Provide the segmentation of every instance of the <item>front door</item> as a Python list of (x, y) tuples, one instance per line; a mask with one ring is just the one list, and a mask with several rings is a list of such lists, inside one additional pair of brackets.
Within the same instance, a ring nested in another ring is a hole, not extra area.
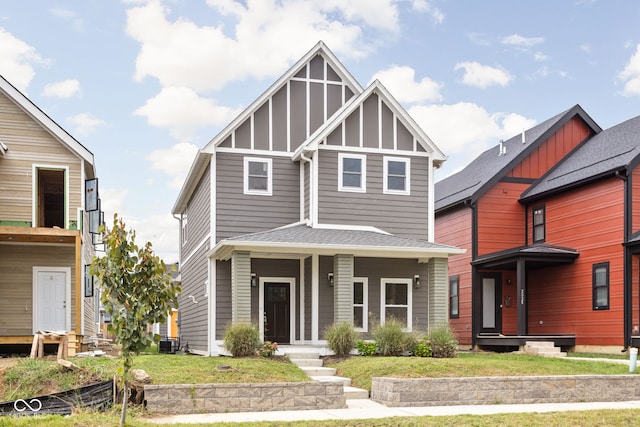
[(501, 333), (501, 315), (502, 311), (501, 298), (501, 290), (500, 275), (488, 275), (482, 277), (482, 322), (481, 333)]
[(69, 269), (49, 268), (36, 268), (34, 275), (35, 284), (34, 288), (35, 292), (34, 299), (35, 307), (34, 332), (41, 331), (66, 331), (69, 329), (67, 312), (67, 307), (70, 303), (68, 289), (70, 281), (70, 273)]
[(264, 288), (264, 340), (281, 343), (290, 343), (290, 283), (265, 283)]

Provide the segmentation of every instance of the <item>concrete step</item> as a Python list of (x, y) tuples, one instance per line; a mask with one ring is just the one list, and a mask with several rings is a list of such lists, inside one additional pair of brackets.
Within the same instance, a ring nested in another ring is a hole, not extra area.
[(344, 394), (346, 399), (369, 399), (369, 394), (368, 390), (358, 388), (349, 386), (345, 386), (344, 389)]
[(525, 353), (532, 355), (537, 355), (543, 357), (566, 357), (566, 353), (561, 351), (560, 347), (555, 347), (555, 343), (548, 341), (526, 341), (524, 348)]
[(310, 351), (305, 352), (301, 351), (285, 351), (284, 354), (291, 360), (296, 359), (319, 359), (320, 357), (320, 352)]
[(317, 376), (310, 376), (311, 379), (315, 381), (322, 382), (330, 382), (341, 383), (345, 386), (351, 386), (351, 380), (350, 378), (335, 376), (336, 375), (331, 376), (325, 375), (327, 376), (319, 376), (315, 375)]
[(290, 359), (290, 362), (295, 364), (300, 367), (322, 367), (323, 365), (323, 361), (319, 359)]
[(302, 370), (309, 376), (331, 376), (335, 375), (337, 369), (333, 368), (323, 367), (301, 367), (301, 371)]

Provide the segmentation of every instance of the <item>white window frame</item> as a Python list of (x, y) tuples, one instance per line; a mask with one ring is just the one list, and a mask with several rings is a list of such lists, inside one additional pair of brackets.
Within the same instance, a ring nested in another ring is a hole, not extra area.
[(181, 237), (182, 245), (186, 243), (188, 239), (188, 217), (187, 213), (183, 213), (182, 215), (181, 224)]
[[(411, 163), (410, 158), (395, 157), (389, 156), (384, 156), (383, 159), (383, 194), (397, 194), (408, 195), (410, 194), (411, 168)], [(405, 189), (401, 190), (389, 189), (388, 186), (389, 171), (388, 164), (390, 161), (397, 162), (405, 164)]]
[(368, 278), (364, 277), (354, 277), (353, 284), (358, 283), (363, 283), (363, 304), (355, 304), (355, 302), (352, 304), (353, 308), (358, 307), (362, 307), (363, 313), (362, 323), (363, 327), (361, 328), (355, 327), (355, 330), (361, 332), (368, 332)]
[[(381, 297), (380, 321), (381, 325), (385, 323), (387, 307), (393, 308), (394, 307), (406, 307), (407, 311), (407, 324), (405, 330), (410, 332), (412, 329), (412, 307), (413, 303), (412, 298), (412, 290), (413, 278), (381, 278), (381, 289), (380, 293)], [(407, 287), (407, 305), (388, 305), (385, 303), (386, 299), (386, 283), (401, 284), (405, 284)]]
[[(355, 154), (347, 153), (338, 153), (338, 190), (348, 192), (355, 192), (366, 193), (366, 155)], [(343, 165), (345, 159), (356, 159), (360, 160), (361, 164), (361, 178), (360, 187), (352, 187), (343, 185)]]
[[(272, 164), (272, 159), (268, 158), (248, 157), (244, 157), (244, 194), (272, 196), (272, 177), (273, 173)], [(249, 162), (258, 163), (263, 163), (267, 164), (268, 169), (267, 176), (267, 190), (249, 189)]]

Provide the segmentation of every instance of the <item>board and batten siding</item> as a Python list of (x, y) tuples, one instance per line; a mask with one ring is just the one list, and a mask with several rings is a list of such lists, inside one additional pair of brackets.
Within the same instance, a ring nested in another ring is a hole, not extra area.
[[(76, 297), (75, 282), (76, 278), (74, 266), (75, 258), (75, 245), (40, 246), (12, 244), (1, 244), (0, 249), (0, 294), (0, 336), (33, 335), (33, 267), (70, 267), (71, 275), (71, 301), (68, 302), (71, 308), (71, 313), (75, 313)], [(75, 330), (76, 317), (72, 314), (70, 330)]]
[(187, 216), (186, 239), (183, 237), (184, 244), (182, 243), (181, 253), (185, 259), (197, 248), (210, 233), (211, 215), (211, 166), (209, 165), (206, 169), (196, 187), (186, 207), (185, 212)]
[(207, 342), (208, 338), (208, 300), (207, 291), (208, 269), (208, 259), (206, 255), (209, 249), (209, 244), (201, 245), (180, 267), (182, 291), (179, 298), (181, 345), (189, 344), (189, 349), (204, 352), (208, 350)]
[(77, 220), (77, 209), (81, 207), (81, 198), (84, 194), (84, 182), (81, 173), (81, 159), (56, 139), (41, 125), (35, 121), (6, 96), (0, 95), (0, 140), (8, 146), (9, 150), (6, 155), (0, 158), (0, 221), (15, 221), (32, 223), (32, 209), (33, 165), (38, 164), (58, 168), (68, 167), (68, 175), (69, 193), (66, 200), (67, 206), (66, 218), (67, 222)]
[(216, 162), (217, 199), (216, 206), (216, 235), (217, 241), (227, 238), (275, 228), (299, 221), (300, 213), (300, 175), (299, 165), (293, 162), (288, 157), (272, 157), (273, 176), (271, 196), (261, 195), (250, 195), (244, 194), (244, 159), (245, 155), (232, 153), (219, 153), (215, 156)]
[(338, 173), (339, 169), (338, 150), (319, 150), (318, 155), (320, 174), (318, 185), (318, 222), (324, 224), (342, 224), (362, 226), (373, 226), (398, 236), (428, 240), (428, 193), (429, 183), (428, 176), (429, 170), (428, 165), (429, 157), (411, 157), (411, 153), (399, 152), (394, 157), (410, 159), (411, 172), (410, 177), (410, 195), (383, 194), (383, 155), (379, 153), (366, 153), (366, 193), (338, 191)]

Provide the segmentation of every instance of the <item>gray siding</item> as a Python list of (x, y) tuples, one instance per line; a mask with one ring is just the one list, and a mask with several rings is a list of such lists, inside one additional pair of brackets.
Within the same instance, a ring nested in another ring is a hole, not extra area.
[(305, 295), (304, 304), (305, 314), (304, 319), (305, 331), (304, 335), (306, 340), (310, 340), (312, 336), (311, 324), (312, 322), (312, 306), (311, 302), (312, 296), (312, 257), (307, 257), (304, 261), (305, 270), (304, 268), (305, 276), (304, 284), (305, 288)]
[(378, 122), (379, 124), (378, 115), (378, 96), (372, 95), (366, 99), (362, 106), (363, 122), (363, 146), (369, 148), (377, 148), (379, 145)]
[(217, 261), (216, 266), (216, 331), (215, 335), (217, 340), (222, 340), (226, 329), (231, 323), (232, 316), (231, 287), (231, 261)]
[[(181, 253), (183, 258), (187, 258), (210, 232), (210, 227), (211, 217), (210, 166), (208, 166), (195, 189), (185, 211), (187, 215), (187, 236), (186, 241), (182, 244)], [(181, 265), (181, 270), (185, 267)]]
[(334, 308), (333, 304), (334, 298), (334, 287), (330, 287), (327, 279), (328, 273), (333, 272), (334, 267), (333, 262), (333, 257), (329, 256), (321, 256), (319, 259), (319, 284), (318, 319), (319, 337), (324, 340), (324, 330), (333, 323), (334, 315)]
[(418, 273), (421, 277), (422, 287), (412, 289), (412, 329), (426, 331), (429, 311), (428, 303), (429, 299), (429, 288), (427, 284), (427, 277), (429, 269), (427, 264), (419, 263), (414, 259), (354, 258), (354, 277), (368, 277), (368, 312), (374, 315), (369, 317), (369, 325), (367, 337), (369, 337), (373, 326), (379, 322), (381, 313), (381, 278), (402, 278), (411, 279)]
[(304, 165), (304, 219), (310, 219), (310, 204), (311, 192), (310, 179), (311, 181), (310, 172), (310, 167), (309, 163), (305, 162)]
[[(181, 345), (188, 344), (190, 349), (201, 351), (207, 351), (207, 336), (208, 332), (207, 323), (207, 311), (208, 299), (206, 296), (206, 283), (208, 279), (208, 263), (206, 254), (210, 245), (203, 245), (180, 267), (181, 275), (182, 292), (178, 299), (180, 315), (180, 323)], [(198, 303), (195, 303), (188, 295), (192, 295)]]
[(275, 93), (272, 98), (272, 123), (273, 145), (273, 150), (278, 151), (287, 151), (287, 86), (285, 86)]
[[(329, 150), (320, 150), (317, 156), (321, 173), (318, 185), (318, 215), (320, 223), (374, 226), (396, 235), (424, 239), (428, 239), (428, 157), (411, 157), (410, 195), (383, 194), (383, 155), (371, 153), (366, 157), (367, 173), (366, 193), (344, 192), (338, 191), (338, 152)], [(409, 154), (399, 152), (397, 157), (410, 157)]]
[(448, 286), (448, 258), (434, 258), (430, 261), (429, 280), (429, 299), (430, 303), (429, 320), (428, 328), (434, 328), (448, 323), (448, 307), (449, 303)]
[(254, 195), (245, 195), (243, 185), (243, 154), (219, 153), (215, 156), (217, 163), (217, 196), (216, 235), (217, 241), (230, 237), (274, 228), (299, 221), (300, 214), (300, 192), (299, 165), (286, 158), (278, 157), (273, 157), (273, 185), (272, 196)]

